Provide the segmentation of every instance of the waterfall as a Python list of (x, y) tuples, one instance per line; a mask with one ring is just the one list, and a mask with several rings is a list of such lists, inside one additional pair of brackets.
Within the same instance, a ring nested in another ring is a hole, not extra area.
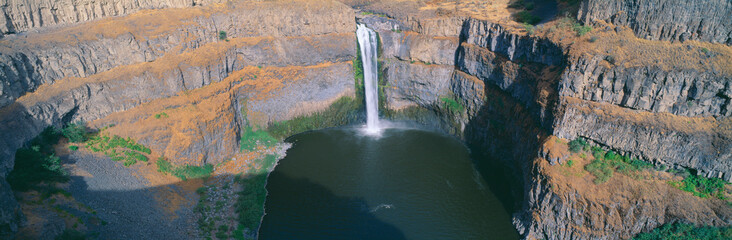
[(359, 24), (357, 28), (357, 36), (360, 48), (363, 66), (365, 91), (365, 95), (367, 115), (367, 120), (366, 129), (367, 133), (377, 133), (380, 131), (378, 115), (378, 84), (377, 51), (377, 44), (376, 33), (372, 30), (368, 28), (363, 24)]

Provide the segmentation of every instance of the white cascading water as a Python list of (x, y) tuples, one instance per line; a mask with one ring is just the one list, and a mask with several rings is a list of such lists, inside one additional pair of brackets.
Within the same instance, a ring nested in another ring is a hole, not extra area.
[(363, 65), (365, 92), (365, 96), (367, 115), (366, 133), (376, 134), (380, 131), (378, 115), (378, 94), (377, 83), (378, 79), (377, 66), (377, 44), (376, 33), (372, 30), (368, 28), (363, 24), (359, 24), (357, 28), (357, 34)]

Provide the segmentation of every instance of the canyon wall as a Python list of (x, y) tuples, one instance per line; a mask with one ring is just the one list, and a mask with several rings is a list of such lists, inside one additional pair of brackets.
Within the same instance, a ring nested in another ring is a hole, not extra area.
[[(716, 43), (661, 43), (631, 38), (612, 28), (599, 27), (589, 35), (603, 37), (593, 46), (589, 36), (573, 38), (570, 44), (547, 35), (529, 35), (506, 24), (438, 8), (421, 8), (415, 0), (394, 5), (384, 1), (367, 1), (357, 16), (350, 7), (332, 1), (248, 1), (235, 4), (209, 4), (217, 1), (71, 1), (66, 5), (52, 5), (50, 1), (8, 1), (0, 3), (5, 17), (0, 16), (0, 30), (7, 34), (57, 24), (62, 26), (6, 36), (0, 40), (0, 212), (0, 236), (11, 233), (23, 219), (4, 176), (12, 169), (15, 151), (45, 128), (82, 120), (97, 128), (113, 125), (107, 132), (132, 138), (175, 163), (195, 165), (221, 163), (236, 154), (242, 128), (261, 126), (322, 110), (338, 98), (355, 94), (351, 60), (356, 56), (355, 19), (379, 32), (381, 85), (389, 111), (427, 110), (437, 123), (442, 129), (463, 139), (475, 154), (490, 156), (487, 164), (509, 180), (490, 187), (510, 187), (512, 199), (502, 201), (514, 213), (514, 225), (525, 238), (572, 239), (627, 237), (676, 220), (715, 225), (730, 225), (730, 212), (711, 203), (654, 185), (619, 177), (604, 185), (575, 185), (589, 182), (564, 179), (551, 171), (562, 159), (547, 157), (543, 144), (558, 137), (566, 139), (584, 138), (595, 144), (665, 166), (694, 169), (706, 176), (732, 180), (732, 126), (729, 23), (718, 17), (729, 15), (729, 2), (690, 3), (617, 1), (606, 5), (590, 0), (581, 2), (579, 18), (586, 23), (598, 19), (629, 26), (637, 36), (655, 40), (698, 40)], [(682, 59), (667, 65), (664, 59), (646, 59), (631, 47), (657, 52), (666, 59)], [(616, 48), (588, 51), (606, 46), (606, 38), (628, 44)], [(685, 13), (711, 10), (702, 21)], [(675, 200), (700, 207), (689, 209), (674, 207)], [(602, 188), (606, 195), (596, 196), (586, 189)], [(639, 194), (659, 190), (658, 196)], [(447, 105), (452, 99), (459, 107)], [(681, 6), (689, 9), (678, 15)], [(120, 17), (93, 19), (126, 14)]]
[[(614, 60), (606, 56), (621, 53), (583, 51), (583, 46), (571, 46), (547, 37), (525, 35), (489, 21), (469, 18), (462, 23), (457, 43), (446, 44), (432, 36), (408, 27), (414, 25), (397, 18), (364, 17), (361, 21), (380, 31), (387, 107), (397, 109), (414, 106), (440, 112), (438, 116), (458, 119), (459, 134), (474, 151), (483, 152), (502, 166), (513, 190), (515, 202), (503, 202), (507, 207), (516, 211), (514, 222), (519, 232), (527, 239), (602, 239), (629, 238), (642, 231), (648, 231), (665, 223), (681, 220), (698, 224), (729, 225), (730, 212), (713, 200), (705, 201), (674, 189), (669, 191), (664, 181), (637, 185), (623, 176), (615, 182), (598, 186), (607, 189), (611, 200), (592, 196), (577, 186), (558, 180), (548, 171), (550, 160), (543, 153), (542, 144), (555, 136), (570, 140), (581, 137), (605, 147), (661, 165), (696, 169), (703, 176), (732, 180), (732, 170), (727, 163), (732, 157), (732, 148), (729, 87), (730, 77), (725, 64), (717, 65), (716, 58), (726, 59), (730, 56), (726, 47), (712, 46), (714, 54), (696, 58), (714, 62), (703, 67), (694, 64), (684, 65), (684, 60), (669, 63), (637, 56), (643, 52), (631, 52), (626, 58), (641, 59), (636, 61)], [(671, 58), (679, 54), (696, 57), (701, 46), (675, 46), (656, 50), (654, 42), (632, 42)], [(464, 107), (463, 112), (453, 113), (444, 106), (442, 97), (455, 97)], [(649, 187), (660, 191), (661, 195), (641, 194), (638, 198), (628, 197), (628, 192), (646, 192)], [(692, 209), (674, 208), (674, 201), (695, 205)], [(618, 33), (612, 37), (621, 42), (628, 42), (627, 36)], [(455, 50), (454, 61), (442, 56), (450, 56), (445, 49)], [(433, 58), (422, 57), (414, 53), (431, 52)], [(623, 184), (633, 187), (621, 191)], [(431, 45), (431, 50), (419, 50)], [(553, 159), (551, 165), (562, 161)], [(656, 206), (669, 205), (664, 209)]]
[[(293, 1), (289, 2), (253, 2), (223, 7), (217, 5), (184, 9), (166, 9), (133, 13), (127, 16), (90, 21), (69, 27), (2, 37), (0, 104), (0, 177), (3, 204), (0, 210), (0, 232), (5, 236), (12, 233), (23, 220), (4, 178), (12, 168), (15, 150), (37, 135), (48, 126), (60, 127), (70, 122), (85, 121), (95, 128), (119, 125), (108, 129), (109, 133), (133, 138), (179, 165), (217, 164), (238, 153), (240, 133), (245, 125), (260, 126), (323, 110), (334, 101), (343, 96), (354, 96), (354, 81), (350, 62), (355, 56), (354, 14), (352, 9), (338, 2), (326, 1)], [(156, 119), (153, 115), (166, 112), (165, 119)], [(226, 32), (226, 37), (219, 37), (221, 31)]]
[(81, 22), (88, 21), (105, 17), (120, 16), (136, 12), (145, 9), (180, 8), (207, 5), (215, 3), (227, 2), (224, 0), (59, 0), (4, 0), (0, 2), (0, 36), (7, 34), (25, 32), (36, 28)]
[[(5, 106), (27, 92), (35, 90), (38, 86), (69, 77), (86, 77), (109, 70), (117, 66), (154, 61), (167, 53), (183, 53), (219, 40), (219, 32), (224, 31), (228, 38), (259, 37), (292, 37), (349, 32), (353, 24), (344, 21), (353, 15), (345, 5), (338, 9), (323, 8), (324, 2), (301, 3), (302, 11), (279, 11), (276, 3), (264, 3), (242, 4), (228, 8), (210, 7), (143, 12), (117, 19), (107, 19), (42, 33), (8, 37), (0, 42), (0, 78), (11, 80), (0, 83), (0, 106)], [(283, 58), (296, 58), (282, 55), (279, 59), (263, 59), (255, 51), (242, 56), (272, 63), (276, 63)], [(260, 21), (275, 23), (283, 22), (279, 25), (271, 24), (260, 24)]]
[(680, 0), (646, 0), (642, 1), (630, 0), (607, 1), (601, 0), (583, 0), (580, 4), (578, 15), (578, 19), (586, 23), (591, 23), (595, 20), (603, 20), (617, 25), (630, 26), (638, 37), (653, 40), (679, 41), (694, 40), (732, 45), (732, 23), (728, 20), (732, 14), (732, 2), (725, 0), (688, 1)]

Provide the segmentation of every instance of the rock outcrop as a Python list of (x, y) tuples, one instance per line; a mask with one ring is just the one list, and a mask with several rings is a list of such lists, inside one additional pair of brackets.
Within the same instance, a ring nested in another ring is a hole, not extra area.
[(562, 82), (559, 87), (560, 95), (579, 98), (590, 101), (608, 103), (628, 108), (642, 110), (656, 113), (664, 112), (682, 116), (708, 116), (717, 117), (732, 116), (732, 76), (719, 72), (704, 71), (691, 68), (680, 68), (665, 70), (655, 66), (629, 67), (607, 64), (604, 56), (595, 55), (590, 57), (581, 57), (571, 63), (562, 76)]
[[(4, 178), (12, 168), (15, 151), (49, 125), (58, 127), (73, 121), (98, 122), (100, 128), (109, 124), (132, 124), (163, 111), (171, 111), (171, 117), (160, 121), (170, 123), (175, 127), (143, 128), (138, 131), (118, 131), (112, 133), (133, 138), (167, 156), (175, 158), (175, 163), (197, 165), (222, 162), (238, 150), (239, 134), (243, 123), (265, 124), (271, 121), (280, 121), (321, 110), (339, 97), (353, 95), (353, 74), (349, 63), (355, 56), (354, 14), (351, 8), (334, 1), (294, 1), (290, 2), (256, 2), (185, 9), (169, 9), (142, 11), (124, 17), (103, 19), (68, 27), (5, 37), (0, 42), (2, 46), (2, 81), (0, 89), (0, 182), (7, 186)], [(9, 188), (3, 187), (0, 197), (0, 231), (4, 234), (15, 231), (22, 218)], [(168, 108), (142, 113), (107, 119), (110, 115), (157, 103), (170, 98)], [(242, 119), (242, 105), (252, 109), (247, 120)], [(202, 89), (194, 98), (192, 90)], [(226, 32), (226, 37), (220, 37), (220, 32)], [(181, 106), (174, 101), (184, 101)], [(206, 88), (214, 83), (217, 87)]]
[[(581, 2), (579, 19), (586, 22), (601, 20), (631, 27), (637, 36), (655, 40), (697, 40), (710, 42), (662, 43), (634, 38), (628, 28), (607, 26), (589, 34), (598, 38), (567, 36), (557, 38), (541, 33), (527, 35), (525, 30), (458, 7), (481, 6), (475, 3), (428, 2), (347, 1), (366, 10), (357, 16), (352, 8), (335, 1), (244, 1), (219, 5), (218, 0), (170, 1), (61, 1), (69, 5), (37, 0), (14, 0), (0, 4), (0, 33), (29, 31), (0, 38), (0, 237), (15, 230), (22, 217), (4, 177), (12, 169), (14, 152), (46, 127), (82, 120), (98, 128), (115, 124), (106, 132), (135, 139), (178, 165), (218, 164), (237, 153), (241, 131), (246, 126), (261, 126), (322, 110), (341, 97), (354, 95), (355, 85), (350, 61), (356, 56), (355, 22), (364, 23), (379, 33), (381, 85), (389, 111), (428, 110), (444, 130), (464, 139), (475, 154), (489, 156), (485, 163), (509, 180), (512, 199), (503, 202), (514, 214), (514, 225), (525, 238), (572, 239), (628, 237), (678, 219), (700, 224), (729, 225), (731, 213), (725, 205), (684, 194), (660, 181), (639, 182), (622, 175), (596, 187), (587, 174), (574, 178), (558, 173), (555, 165), (568, 159), (546, 142), (582, 137), (596, 144), (661, 165), (695, 169), (704, 176), (732, 179), (732, 103), (732, 80), (729, 65), (730, 24), (719, 16), (730, 16), (730, 2), (720, 1), (672, 3), (668, 1), (618, 1), (608, 4), (587, 0)], [(711, 12), (706, 18), (696, 18), (688, 13)], [(688, 209), (674, 205), (674, 201), (696, 206)], [(658, 54), (643, 58), (649, 51)], [(94, 20), (100, 17), (126, 15)]]
[[(457, 113), (463, 138), (475, 150), (496, 158), (495, 162), (502, 166), (514, 191), (514, 199), (524, 199), (515, 208), (514, 224), (525, 238), (574, 239), (629, 237), (672, 221), (682, 220), (700, 224), (729, 225), (729, 212), (724, 205), (702, 200), (669, 187), (665, 182), (640, 183), (628, 191), (639, 192), (648, 187), (661, 189), (661, 195), (644, 195), (634, 199), (622, 190), (611, 187), (607, 190), (609, 201), (593, 197), (590, 193), (573, 191), (571, 184), (557, 190), (556, 184), (566, 184), (565, 180), (547, 181), (553, 175), (543, 169), (549, 166), (550, 159), (543, 159), (541, 143), (553, 135), (568, 139), (582, 137), (609, 148), (662, 165), (697, 169), (702, 176), (730, 179), (732, 171), (726, 163), (731, 159), (729, 104), (729, 74), (717, 60), (726, 58), (728, 54), (724, 47), (714, 46), (711, 54), (698, 50), (708, 46), (657, 46), (652, 43), (639, 41), (628, 43), (628, 39), (614, 40), (636, 48), (648, 48), (670, 57), (682, 56), (687, 51), (686, 58), (676, 58), (671, 61), (654, 61), (643, 58), (630, 59), (643, 52), (633, 52), (612, 64), (607, 56), (621, 53), (610, 47), (601, 53), (582, 52), (585, 46), (537, 36), (528, 36), (488, 21), (469, 18), (463, 22), (452, 73), (446, 82), (444, 74), (432, 74), (424, 69), (440, 68), (408, 61), (420, 60), (411, 53), (425, 44), (413, 39), (430, 39), (430, 35), (417, 32), (399, 35), (394, 29), (410, 26), (399, 19), (374, 20), (367, 17), (364, 22), (385, 30), (380, 32), (388, 106), (397, 109), (407, 106), (416, 106), (443, 112), (438, 94), (448, 93), (457, 98), (465, 108), (464, 113)], [(669, 199), (696, 204), (696, 208), (690, 210), (675, 208)], [(714, 64), (682, 64), (687, 60), (698, 56)], [(619, 177), (617, 185), (629, 185), (635, 180)], [(657, 205), (669, 205), (666, 209), (656, 208)], [(436, 56), (450, 55), (439, 51)], [(592, 180), (581, 180), (592, 185)], [(556, 158), (554, 164), (564, 161)], [(507, 202), (509, 208), (516, 202)], [(614, 38), (627, 38), (623, 35)]]
[[(332, 33), (347, 33), (352, 32), (353, 11), (343, 5), (317, 1), (313, 3), (301, 2), (284, 7), (275, 3), (240, 4), (229, 8), (212, 7), (185, 9), (172, 9), (143, 12), (117, 19), (107, 19), (43, 33), (11, 37), (0, 40), (0, 79), (7, 79), (0, 83), (0, 107), (8, 105), (18, 97), (44, 84), (51, 84), (55, 81), (69, 77), (86, 77), (109, 70), (117, 66), (154, 61), (167, 53), (181, 53), (195, 49), (208, 43), (219, 41), (219, 32), (223, 30), (228, 38), (258, 37), (290, 37), (322, 35)], [(248, 52), (244, 58), (262, 58), (255, 52)], [(325, 42), (321, 42), (322, 51), (330, 51)], [(300, 11), (280, 11), (284, 8), (298, 8)], [(261, 20), (274, 24), (260, 24)], [(280, 59), (270, 59), (270, 63), (276, 62)], [(282, 46), (294, 49), (298, 46)], [(159, 21), (162, 17), (167, 21)]]
[(608, 1), (600, 0), (583, 0), (580, 4), (578, 19), (586, 23), (591, 23), (595, 20), (603, 20), (618, 25), (630, 26), (638, 37), (653, 40), (681, 41), (694, 40), (732, 45), (732, 23), (729, 19), (732, 14), (732, 2), (725, 0), (690, 1), (678, 0), (647, 0), (643, 1), (629, 0)]
[(574, 157), (574, 167), (556, 165), (551, 167), (546, 159), (536, 159), (534, 165), (538, 174), (534, 176), (527, 198), (529, 210), (514, 216), (514, 222), (521, 234), (527, 239), (628, 239), (643, 231), (650, 231), (666, 223), (677, 221), (682, 221), (711, 226), (725, 226), (730, 224), (732, 210), (724, 201), (717, 199), (703, 199), (669, 186), (663, 179), (671, 177), (665, 172), (651, 179), (639, 180), (617, 173), (609, 182), (599, 185), (594, 184), (590, 179), (589, 173), (582, 175), (582, 159)]
[(583, 137), (620, 151), (630, 153), (645, 159), (668, 166), (680, 166), (698, 170), (702, 176), (720, 178), (728, 181), (732, 180), (732, 166), (728, 164), (732, 156), (732, 119), (726, 118), (719, 120), (710, 117), (704, 118), (694, 118), (678, 116), (665, 113), (652, 113), (624, 108), (609, 104), (581, 100), (573, 98), (562, 98), (563, 115), (555, 121), (554, 135), (568, 139)]
[(226, 2), (226, 0), (59, 0), (4, 0), (0, 5), (0, 35), (24, 32), (35, 28), (88, 21), (105, 17), (120, 16), (136, 12), (145, 9), (178, 8), (207, 5), (214, 3)]

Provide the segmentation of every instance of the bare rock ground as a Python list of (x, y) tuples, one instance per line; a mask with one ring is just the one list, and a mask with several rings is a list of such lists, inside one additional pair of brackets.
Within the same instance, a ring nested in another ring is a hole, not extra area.
[[(119, 162), (112, 161), (107, 157), (83, 151), (76, 151), (66, 156), (71, 177), (69, 192), (80, 202), (89, 206), (96, 211), (103, 224), (89, 226), (89, 233), (99, 232), (99, 239), (188, 239), (195, 236), (195, 224), (192, 211), (193, 204), (197, 199), (197, 195), (179, 186), (171, 185), (152, 186), (151, 181), (140, 175), (140, 166), (125, 167)], [(161, 202), (161, 196), (171, 192), (190, 200), (176, 205), (172, 212), (170, 202)]]

